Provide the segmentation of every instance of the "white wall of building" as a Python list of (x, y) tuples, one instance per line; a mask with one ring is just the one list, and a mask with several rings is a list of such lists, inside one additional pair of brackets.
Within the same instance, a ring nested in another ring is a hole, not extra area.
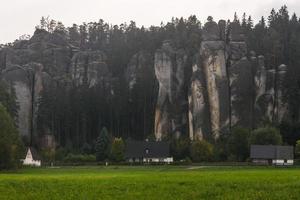
[(276, 159), (278, 160), (274, 160), (271, 162), (275, 165), (293, 165), (294, 164), (294, 160), (290, 160)]
[(26, 155), (26, 157), (23, 161), (23, 165), (37, 166), (40, 167), (41, 165), (41, 161), (39, 160), (34, 160), (31, 152), (29, 148)]

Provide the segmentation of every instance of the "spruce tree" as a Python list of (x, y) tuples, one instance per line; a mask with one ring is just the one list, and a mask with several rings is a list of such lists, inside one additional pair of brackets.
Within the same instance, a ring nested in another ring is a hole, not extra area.
[(21, 143), (13, 120), (9, 114), (4, 106), (0, 103), (0, 156), (0, 169), (8, 169), (16, 166), (20, 158), (21, 152), (20, 154), (21, 148)]
[(103, 161), (108, 158), (109, 154), (110, 144), (110, 138), (108, 132), (108, 131), (105, 126), (101, 131), (96, 141), (96, 145), (95, 147), (96, 153), (96, 157), (97, 161)]

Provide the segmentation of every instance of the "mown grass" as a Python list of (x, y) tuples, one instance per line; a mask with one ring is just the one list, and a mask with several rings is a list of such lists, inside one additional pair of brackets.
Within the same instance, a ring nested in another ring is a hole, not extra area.
[(130, 199), (134, 200), (149, 199), (158, 200), (170, 199), (174, 200), (179, 199), (186, 199), (186, 200), (199, 199), (300, 199), (300, 169), (295, 168), (247, 167), (209, 167), (205, 168), (187, 167), (150, 166), (148, 167), (76, 167), (74, 168), (68, 167), (53, 169), (46, 168), (38, 169), (25, 169), (15, 172), (4, 172), (0, 173), (0, 199), (6, 200), (13, 199), (25, 199), (27, 200), (46, 199), (60, 200), (65, 199), (78, 199), (82, 200), (101, 199), (118, 199), (123, 200)]

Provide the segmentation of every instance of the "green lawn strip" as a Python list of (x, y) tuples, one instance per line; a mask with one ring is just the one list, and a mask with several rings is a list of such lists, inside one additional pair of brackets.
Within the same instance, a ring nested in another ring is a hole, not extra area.
[(47, 168), (37, 169), (27, 169), (21, 170), (16, 173), (0, 173), (0, 199), (109, 199), (212, 199), (299, 199), (300, 195), (300, 169), (271, 168), (259, 167), (260, 168), (242, 167), (215, 167), (195, 169), (191, 169), (188, 167), (179, 167), (157, 166), (153, 167), (149, 166), (143, 167), (83, 167), (51, 169)]

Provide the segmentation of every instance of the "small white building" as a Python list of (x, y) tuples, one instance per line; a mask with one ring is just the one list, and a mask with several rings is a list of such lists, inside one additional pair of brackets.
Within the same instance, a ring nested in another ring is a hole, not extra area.
[(23, 165), (32, 166), (40, 167), (41, 165), (41, 160), (37, 153), (37, 152), (34, 148), (30, 147), (29, 147), (27, 151), (25, 159), (23, 161)]

